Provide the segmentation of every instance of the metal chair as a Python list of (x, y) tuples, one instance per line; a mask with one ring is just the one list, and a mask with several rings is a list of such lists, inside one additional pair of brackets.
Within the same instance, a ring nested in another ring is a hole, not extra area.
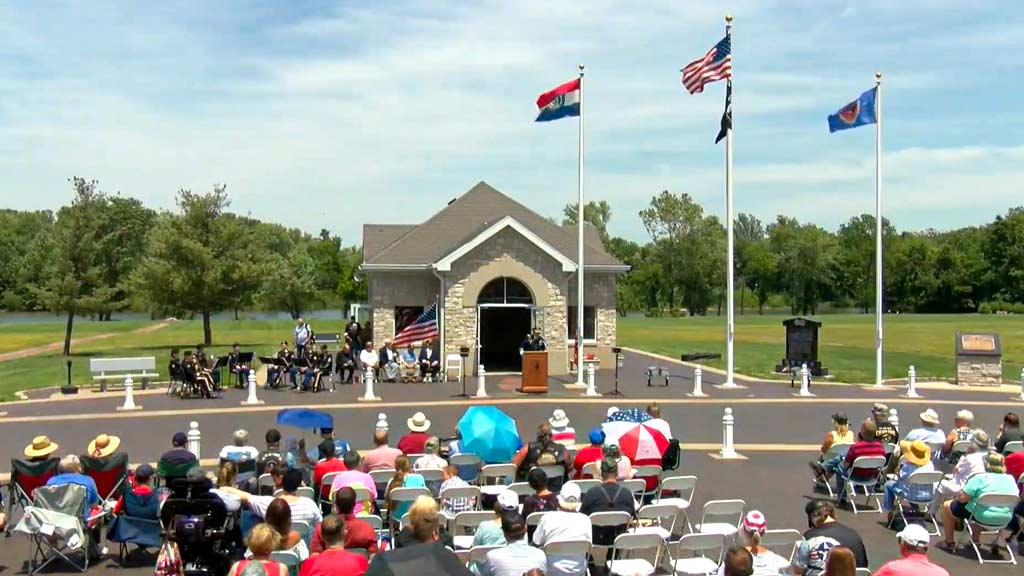
[(510, 490), (519, 496), (521, 502), (528, 496), (536, 494), (536, 490), (527, 483), (521, 482), (509, 484), (508, 489)]
[[(894, 508), (905, 526), (910, 523), (905, 514), (903, 503), (908, 504), (924, 516), (924, 520), (930, 520), (935, 530), (928, 532), (935, 537), (941, 535), (936, 519), (932, 511), (932, 504), (935, 499), (935, 490), (939, 482), (943, 480), (943, 472), (935, 471), (918, 471), (911, 474), (907, 477), (905, 489), (901, 493), (897, 493), (893, 503)], [(918, 497), (919, 492), (921, 486), (928, 486), (927, 493), (932, 496), (926, 500)], [(894, 514), (887, 525), (891, 529), (897, 516)]]
[(570, 480), (569, 483), (571, 484), (575, 484), (579, 487), (582, 494), (586, 494), (590, 489), (601, 486), (601, 481), (596, 479), (579, 479), (577, 480)]
[(479, 546), (475, 546), (469, 549), (467, 565), (480, 564), (486, 562), (486, 555), (492, 550), (503, 548), (503, 545), (483, 545)]
[[(622, 511), (608, 511), (606, 512), (596, 512), (590, 515), (591, 523), (594, 530), (594, 541), (592, 547), (592, 551), (602, 551), (607, 554), (611, 549), (612, 544), (604, 544), (597, 541), (598, 532), (603, 529), (617, 529), (614, 531), (624, 533), (627, 529), (628, 523), (632, 520), (632, 516), (628, 512)], [(614, 539), (610, 537), (608, 539), (614, 543)]]
[(734, 539), (738, 531), (738, 527), (742, 520), (746, 504), (744, 500), (735, 499), (731, 500), (713, 500), (705, 503), (700, 523), (695, 528), (698, 533), (707, 534), (715, 534)]
[(301, 560), (297, 552), (290, 550), (273, 551), (270, 556), (270, 560), (278, 562), (284, 565), (288, 568), (290, 576), (297, 576), (301, 564)]
[(316, 492), (313, 487), (305, 486), (300, 486), (296, 491), (296, 495), (299, 497), (305, 497), (310, 499), (316, 501)]
[[(861, 486), (865, 495), (865, 507), (869, 506), (870, 497), (875, 497), (876, 508), (868, 508), (864, 511), (882, 512), (881, 504), (874, 489), (878, 481), (879, 476), (885, 468), (885, 458), (880, 456), (862, 456), (855, 459), (851, 466), (851, 476), (845, 479), (845, 488), (855, 515), (862, 511), (857, 507), (856, 498), (856, 488)], [(852, 470), (861, 470), (860, 474), (856, 477), (852, 475)]]
[[(986, 563), (982, 556), (980, 548), (974, 539), (974, 530), (972, 526), (977, 526), (979, 542), (981, 537), (987, 535), (994, 535), (998, 541), (1000, 531), (1005, 528), (1010, 519), (998, 525), (985, 524), (976, 519), (973, 515), (964, 522), (966, 528), (961, 534), (957, 544), (958, 548), (965, 536), (969, 536), (972, 547), (980, 564)], [(1012, 519), (1012, 513), (1020, 498), (1018, 494), (987, 493), (979, 496), (974, 506), (982, 508), (1004, 507), (1010, 510), (1009, 518)], [(1009, 555), (1009, 560), (988, 560), (987, 563), (994, 564), (1017, 564), (1013, 551), (1013, 546), (1007, 546), (1007, 551)]]
[(651, 504), (641, 507), (637, 512), (637, 521), (647, 521), (651, 523), (646, 526), (637, 525), (631, 532), (637, 534), (656, 534), (668, 543), (672, 543), (672, 537), (674, 533), (679, 510), (676, 506), (669, 504)]
[(691, 575), (700, 575), (717, 574), (726, 545), (726, 536), (719, 534), (704, 534), (697, 533), (684, 535), (676, 545), (676, 552), (673, 567), (676, 574)]
[(796, 552), (799, 542), (803, 540), (803, 536), (798, 530), (792, 529), (775, 529), (773, 530), (766, 530), (761, 539), (762, 545), (791, 562)]
[[(633, 576), (639, 574), (653, 575), (660, 564), (661, 555), (666, 543), (658, 536), (654, 534), (643, 534), (625, 533), (617, 536), (612, 547), (611, 557), (606, 564), (610, 575), (617, 576)], [(634, 552), (647, 551), (654, 549), (654, 563), (644, 558), (624, 558), (621, 556), (631, 556)]]
[(452, 455), (449, 459), (449, 464), (456, 466), (459, 471), (459, 476), (465, 481), (471, 483), (476, 482), (479, 477), (482, 465), (482, 460), (477, 454), (464, 453)]
[(479, 510), (482, 499), (482, 494), (479, 486), (458, 486), (456, 487), (451, 487), (441, 490), (438, 499), (441, 513), (450, 519), (455, 515), (447, 510), (453, 507), (451, 505), (452, 502), (462, 501), (469, 504), (464, 510), (462, 506), (457, 507), (458, 512), (475, 510)]
[[(671, 504), (677, 507), (686, 524), (688, 531), (692, 533), (693, 529), (688, 516), (688, 510), (692, 501), (698, 477), (691, 475), (689, 476), (675, 476), (663, 478), (658, 489), (655, 503), (660, 504)], [(674, 493), (676, 496), (665, 497), (663, 496), (665, 492)]]
[(430, 490), (433, 496), (437, 497), (439, 493), (441, 484), (444, 480), (444, 473), (442, 470), (434, 469), (426, 469), (414, 471), (423, 477), (425, 483)]
[(1024, 451), (1024, 441), (1012, 441), (1006, 443), (1004, 447), (1002, 452), (1005, 456), (1013, 453), (1018, 452)]
[(586, 566), (588, 557), (592, 547), (591, 542), (587, 540), (559, 540), (546, 543), (543, 547), (543, 551), (548, 558), (557, 557), (579, 557), (582, 561), (583, 574), (588, 574)]
[(268, 473), (263, 473), (257, 479), (257, 493), (260, 495), (272, 495), (276, 488), (273, 477)]
[(480, 524), (486, 521), (494, 519), (494, 513), (485, 511), (468, 511), (457, 513), (452, 521), (451, 533), (456, 550), (461, 549), (467, 550), (473, 548), (472, 544), (475, 533)]
[(481, 486), (501, 484), (510, 484), (509, 478), (514, 478), (516, 471), (516, 465), (509, 463), (503, 463), (501, 464), (488, 464), (483, 466), (478, 477), (478, 481)]
[[(851, 445), (849, 444), (833, 444), (822, 457), (821, 463), (825, 463), (840, 458), (844, 457)], [(833, 490), (831, 484), (827, 481), (823, 481), (824, 486), (828, 492), (830, 498), (835, 499), (836, 495)]]

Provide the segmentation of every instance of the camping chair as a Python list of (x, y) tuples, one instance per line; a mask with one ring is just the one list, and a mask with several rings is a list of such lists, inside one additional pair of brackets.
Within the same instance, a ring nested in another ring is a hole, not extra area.
[(164, 487), (170, 488), (173, 481), (177, 479), (184, 479), (190, 469), (199, 466), (198, 459), (192, 462), (181, 464), (169, 464), (162, 461), (158, 462), (156, 473), (157, 473), (157, 486), (161, 485), (161, 480)]
[(798, 530), (792, 529), (776, 529), (772, 530), (766, 530), (761, 540), (762, 545), (786, 559), (791, 563), (797, 549), (799, 542), (803, 540), (803, 536)]
[(465, 550), (471, 549), (475, 533), (480, 524), (486, 521), (494, 519), (494, 513), (489, 511), (468, 511), (457, 513), (451, 523), (451, 534), (455, 548)]
[[(906, 487), (901, 493), (897, 493), (893, 503), (894, 509), (898, 511), (898, 516), (906, 527), (909, 523), (904, 510), (904, 503), (910, 505), (914, 510), (922, 515), (925, 520), (930, 520), (934, 527), (934, 531), (929, 531), (930, 535), (937, 536), (941, 535), (936, 519), (931, 509), (931, 505), (935, 498), (935, 489), (938, 483), (944, 479), (941, 471), (919, 471), (911, 473), (906, 482)], [(926, 485), (931, 498), (926, 499), (918, 498), (918, 494), (923, 490)], [(897, 517), (894, 513), (887, 526), (891, 529)]]
[(57, 474), (60, 462), (56, 457), (41, 461), (32, 461), (16, 459), (12, 459), (9, 492), (6, 512), (9, 523), (7, 533), (9, 534), (13, 525), (13, 519), (12, 512), (15, 505), (20, 506), (23, 510), (32, 505), (34, 490), (39, 487), (44, 486), (51, 477)]
[(469, 483), (475, 483), (479, 477), (482, 464), (482, 459), (476, 454), (463, 453), (452, 455), (449, 459), (449, 464), (456, 466), (460, 477), (465, 481)]
[(503, 463), (501, 464), (488, 464), (483, 466), (479, 474), (478, 482), (481, 486), (494, 485), (511, 484), (509, 478), (514, 478), (516, 471), (516, 465), (509, 463)]
[[(856, 498), (856, 488), (861, 486), (865, 495), (865, 507), (869, 506), (870, 497), (875, 496), (876, 508), (868, 508), (864, 511), (882, 512), (881, 504), (875, 489), (880, 475), (884, 471), (885, 463), (885, 458), (880, 456), (862, 456), (855, 459), (850, 468), (851, 476), (845, 479), (845, 488), (855, 515), (862, 511), (857, 507)], [(857, 477), (852, 474), (852, 470), (862, 470), (861, 474)]]
[[(64, 485), (38, 487), (33, 493), (32, 505), (25, 509), (25, 513), (13, 531), (29, 534), (33, 545), (33, 554), (29, 562), (29, 574), (36, 574), (53, 561), (62, 560), (81, 572), (86, 572), (89, 566), (90, 552), (93, 546), (92, 533), (88, 530), (84, 516), (86, 509), (86, 488), (76, 484), (62, 484)], [(82, 563), (77, 563), (70, 557), (80, 550), (83, 554)]]
[(691, 575), (698, 575), (717, 574), (722, 561), (727, 538), (720, 534), (696, 534), (684, 535), (676, 545), (676, 558), (673, 565), (676, 574)]
[[(613, 544), (611, 558), (605, 563), (611, 576), (633, 576), (638, 574), (653, 575), (660, 563), (662, 551), (665, 547), (665, 541), (655, 534), (643, 534), (625, 533), (617, 536)], [(632, 556), (634, 552), (647, 551), (654, 549), (654, 563), (644, 558), (624, 558), (623, 556)]]
[(83, 469), (83, 473), (93, 479), (96, 484), (98, 494), (103, 501), (116, 501), (122, 494), (128, 471), (128, 458), (126, 453), (116, 453), (106, 458), (98, 458), (86, 455), (79, 456)]
[(735, 499), (731, 500), (712, 500), (705, 503), (700, 523), (695, 527), (698, 533), (709, 534), (715, 534), (734, 539), (738, 531), (738, 527), (743, 518), (745, 506), (745, 500)]
[[(973, 515), (964, 522), (966, 528), (961, 534), (956, 546), (959, 547), (965, 535), (970, 537), (970, 541), (980, 564), (986, 563), (982, 556), (978, 543), (974, 539), (974, 525), (978, 528), (979, 543), (981, 537), (987, 535), (994, 535), (998, 541), (1000, 531), (1004, 529), (1009, 522), (1009, 520), (998, 525), (991, 525), (980, 522)], [(1010, 518), (1012, 518), (1012, 513), (1020, 498), (1018, 494), (996, 493), (988, 493), (978, 496), (975, 506), (984, 508), (1001, 507), (1007, 508), (1011, 511)], [(1013, 546), (1007, 546), (1007, 551), (1009, 555), (1009, 560), (988, 560), (987, 563), (994, 564), (1011, 564), (1016, 565), (1016, 559), (1012, 550)]]
[(107, 536), (108, 541), (119, 543), (119, 565), (123, 565), (128, 551), (128, 544), (134, 544), (140, 549), (148, 552), (149, 548), (159, 549), (162, 544), (162, 528), (159, 517), (160, 498), (158, 493), (154, 491), (146, 495), (135, 494), (131, 489), (123, 494), (124, 504), (124, 514), (115, 517), (108, 527)]
[[(663, 478), (660, 484), (655, 501), (658, 504), (671, 504), (677, 507), (685, 522), (689, 532), (694, 531), (688, 517), (688, 510), (692, 501), (697, 481), (697, 476), (690, 476), (674, 476)], [(675, 496), (665, 497), (665, 493), (673, 494)]]

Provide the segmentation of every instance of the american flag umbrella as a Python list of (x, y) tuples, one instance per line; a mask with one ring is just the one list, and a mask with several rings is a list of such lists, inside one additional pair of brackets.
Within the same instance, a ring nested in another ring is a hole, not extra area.
[(629, 422), (640, 423), (653, 419), (646, 411), (636, 407), (622, 410), (617, 410), (607, 418), (606, 422)]
[(622, 454), (630, 459), (634, 465), (645, 464), (660, 464), (662, 457), (669, 445), (668, 435), (657, 427), (644, 423), (622, 421), (620, 422), (607, 422), (601, 425), (606, 435), (605, 444), (613, 444), (618, 445)]

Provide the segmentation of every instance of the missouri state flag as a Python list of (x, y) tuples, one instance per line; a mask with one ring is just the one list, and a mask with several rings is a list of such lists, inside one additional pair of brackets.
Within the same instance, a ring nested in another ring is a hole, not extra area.
[(580, 116), (580, 79), (577, 78), (540, 95), (537, 101), (539, 112), (535, 122), (545, 122), (567, 117)]
[(830, 133), (869, 124), (877, 123), (876, 110), (876, 98), (877, 88), (873, 88), (860, 95), (858, 99), (846, 105), (835, 113), (827, 117)]

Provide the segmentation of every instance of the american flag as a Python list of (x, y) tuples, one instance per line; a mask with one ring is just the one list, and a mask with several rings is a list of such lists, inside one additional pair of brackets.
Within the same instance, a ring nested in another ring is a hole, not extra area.
[(410, 343), (424, 340), (428, 338), (434, 339), (438, 337), (437, 305), (435, 302), (423, 312), (414, 322), (403, 329), (397, 334), (393, 340), (393, 345), (396, 347), (403, 346)]
[(705, 84), (720, 80), (731, 78), (731, 37), (727, 35), (702, 57), (688, 64), (682, 71), (682, 82), (685, 88), (692, 94), (702, 92)]

